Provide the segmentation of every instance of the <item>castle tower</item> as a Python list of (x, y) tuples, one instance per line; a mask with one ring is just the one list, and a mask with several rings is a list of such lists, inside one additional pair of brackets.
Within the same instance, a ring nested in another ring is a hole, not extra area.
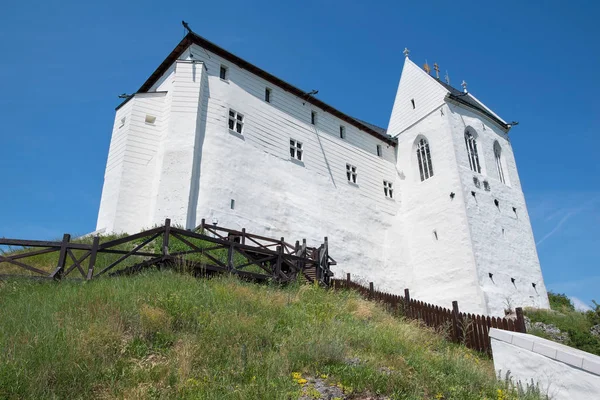
[(387, 132), (398, 139), (397, 168), (401, 177), (398, 185), (402, 198), (402, 211), (398, 216), (398, 225), (405, 227), (402, 233), (408, 253), (412, 280), (410, 287), (415, 298), (435, 298), (437, 303), (445, 306), (457, 299), (462, 310), (501, 316), (507, 310), (520, 306), (549, 307), (528, 214), (508, 133), (511, 127), (466, 90), (466, 82), (462, 92), (434, 77), (411, 61), (407, 53)]

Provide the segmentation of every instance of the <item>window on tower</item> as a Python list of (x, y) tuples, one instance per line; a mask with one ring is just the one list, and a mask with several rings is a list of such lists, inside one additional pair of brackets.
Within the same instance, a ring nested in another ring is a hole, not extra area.
[(227, 74), (228, 70), (228, 68), (226, 66), (222, 65), (220, 67), (220, 79), (227, 80), (228, 78)]
[(467, 151), (469, 161), (470, 169), (478, 173), (481, 173), (481, 168), (479, 159), (478, 155), (476, 139), (474, 135), (468, 130), (464, 134), (465, 143)]
[(298, 142), (297, 140), (291, 139), (290, 140), (290, 155), (292, 159), (297, 159), (295, 160), (301, 161), (303, 160), (302, 155), (303, 157), (303, 148), (302, 143)]
[(501, 149), (500, 144), (496, 141), (495, 141), (493, 150), (494, 150), (495, 161), (497, 168), (499, 179), (502, 183), (506, 184), (505, 176), (503, 168)]
[(432, 159), (431, 160), (430, 148), (428, 142), (425, 138), (421, 138), (418, 142), (416, 150), (417, 156), (417, 161), (419, 169), (421, 182), (433, 176)]
[(390, 182), (385, 180), (383, 181), (384, 193), (386, 198), (393, 199), (393, 184)]
[(228, 125), (230, 130), (235, 132), (239, 134), (243, 134), (244, 116), (233, 109), (229, 109), (229, 114)]
[(357, 182), (357, 167), (348, 163), (346, 165), (346, 170), (348, 182), (356, 184)]

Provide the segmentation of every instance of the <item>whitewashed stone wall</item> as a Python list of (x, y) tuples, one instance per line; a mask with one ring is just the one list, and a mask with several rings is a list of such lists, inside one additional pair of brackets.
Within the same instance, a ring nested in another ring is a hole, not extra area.
[[(508, 238), (502, 250), (497, 250), (494, 237), (488, 240), (487, 221), (495, 210), (471, 205), (466, 155), (461, 154), (460, 121), (473, 117), (446, 102), (446, 90), (409, 60), (405, 63), (388, 130), (399, 136), (396, 148), (194, 44), (184, 55), (154, 84), (149, 93), (138, 94), (118, 109), (111, 141), (97, 228), (120, 232), (135, 232), (170, 219), (175, 223), (191, 229), (203, 218), (223, 226), (245, 228), (255, 233), (292, 240), (307, 238), (309, 245), (317, 245), (328, 235), (331, 255), (339, 262), (335, 274), (352, 273), (355, 277), (374, 282), (379, 289), (399, 293), (408, 286), (413, 297), (447, 307), (456, 299), (465, 312), (503, 314), (502, 299), (510, 293), (514, 306), (531, 305), (530, 292), (487, 283), (487, 272), (516, 275), (522, 282), (540, 282), (537, 291), (546, 296), (513, 157), (507, 144), (505, 154), (512, 188), (496, 189), (503, 206), (516, 205), (520, 213), (518, 220), (492, 218), (496, 227), (501, 224), (508, 236), (523, 243), (517, 253), (521, 260), (506, 270), (506, 263), (514, 259), (500, 251), (514, 251)], [(435, 176), (421, 183), (416, 161), (415, 140), (425, 136), (430, 144)], [(244, 129), (241, 135), (227, 129), (230, 108), (244, 115)], [(290, 160), (290, 138), (303, 143), (303, 161)], [(346, 162), (357, 167), (357, 185), (347, 182)], [(393, 182), (394, 200), (384, 197), (383, 180)], [(227, 79), (219, 79), (220, 66), (227, 66)], [(148, 113), (157, 117), (153, 125), (143, 122)], [(264, 101), (266, 87), (271, 88), (271, 102)], [(311, 110), (317, 113), (316, 125), (311, 124)], [(339, 138), (340, 125), (345, 128), (345, 138)], [(489, 257), (484, 253), (492, 247), (494, 252)], [(378, 144), (383, 152), (377, 156)]]
[(538, 385), (543, 394), (548, 395), (553, 400), (587, 400), (600, 398), (600, 357), (554, 342), (531, 335), (501, 330), (491, 328), (490, 333), (494, 364), (497, 374), (504, 380), (508, 371), (514, 383), (520, 382), (524, 387), (532, 382)]

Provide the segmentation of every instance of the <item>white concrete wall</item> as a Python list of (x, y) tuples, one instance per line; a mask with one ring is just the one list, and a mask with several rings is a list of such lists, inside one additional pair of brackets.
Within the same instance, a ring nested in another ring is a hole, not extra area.
[[(394, 149), (382, 141), (319, 110), (316, 125), (310, 124), (310, 112), (316, 108), (293, 96), (228, 63), (228, 80), (224, 81), (217, 76), (222, 60), (212, 54), (207, 60), (209, 96), (204, 99), (206, 103), (206, 133), (203, 144), (199, 183), (198, 220), (203, 217), (210, 223), (215, 217), (220, 225), (247, 229), (255, 233), (292, 240), (306, 238), (310, 245), (319, 245), (327, 235), (330, 239), (330, 253), (339, 263), (336, 273), (350, 272), (354, 276), (372, 280), (382, 288), (398, 291), (405, 287), (403, 273), (387, 277), (384, 237), (399, 207), (399, 199), (385, 199), (382, 180), (396, 181)], [(243, 136), (228, 130), (228, 112), (230, 108), (245, 115)], [(300, 141), (304, 149), (302, 162), (290, 160), (289, 139)], [(346, 175), (346, 162), (357, 166), (357, 185), (349, 184)], [(393, 264), (396, 271), (403, 268), (403, 259), (396, 249)], [(271, 104), (263, 100), (265, 86), (272, 88)], [(346, 127), (346, 139), (339, 139), (339, 124)], [(376, 156), (376, 144), (382, 145), (383, 157)], [(231, 199), (235, 199), (235, 210), (230, 209)], [(197, 59), (204, 52), (194, 51)]]
[[(149, 225), (152, 201), (154, 195), (152, 185), (155, 168), (155, 157), (159, 147), (163, 121), (163, 111), (166, 93), (142, 93), (135, 96), (117, 111), (105, 174), (105, 179), (97, 226), (99, 230), (104, 227), (107, 231), (122, 232), (133, 232)], [(151, 124), (145, 122), (147, 114), (156, 117), (155, 123)], [(125, 118), (125, 125), (121, 126), (121, 118)]]
[[(476, 313), (483, 313), (486, 307), (478, 284), (469, 230), (464, 207), (464, 198), (457, 169), (453, 143), (446, 117), (449, 108), (445, 105), (435, 109), (401, 134), (398, 138), (398, 157), (397, 168), (404, 177), (400, 182), (399, 187), (402, 194), (402, 209), (396, 224), (400, 228), (408, 251), (407, 263), (411, 271), (410, 275), (413, 279), (409, 283), (412, 297), (446, 307), (451, 307), (452, 300), (457, 300), (462, 311)], [(416, 156), (415, 142), (424, 136), (429, 143), (434, 174), (428, 179), (421, 181)], [(449, 195), (455, 193), (454, 199)]]
[[(549, 305), (524, 196), (521, 187), (515, 160), (507, 134), (490, 120), (465, 108), (450, 103), (447, 118), (454, 143), (458, 170), (462, 184), (462, 190), (478, 275), (478, 280), (486, 298), (487, 314), (504, 316), (504, 309), (519, 307), (549, 308)], [(477, 147), (482, 169), (481, 173), (474, 172), (470, 168), (463, 134), (467, 126), (477, 133)], [(501, 182), (498, 175), (493, 149), (495, 140), (499, 143), (502, 149), (504, 173), (507, 178), (507, 184)], [(485, 190), (484, 181), (489, 183), (490, 190)], [(480, 188), (473, 182), (474, 177), (478, 179)], [(497, 199), (500, 205), (493, 203)], [(491, 279), (489, 273), (494, 274)]]
[[(149, 93), (138, 94), (118, 110), (109, 155), (97, 229), (135, 232), (171, 218), (174, 223), (190, 228), (198, 224), (201, 218), (217, 219), (220, 225), (242, 228), (261, 234), (293, 240), (307, 238), (310, 245), (317, 245), (328, 235), (337, 275), (349, 272), (358, 277), (373, 281), (379, 289), (399, 293), (408, 286), (414, 298), (448, 307), (454, 299), (465, 312), (502, 314), (504, 298), (511, 296), (512, 306), (548, 304), (526, 209), (509, 143), (491, 126), (481, 138), (481, 151), (489, 174), (495, 173), (491, 141), (494, 134), (502, 144), (511, 185), (504, 187), (490, 177), (492, 192), (482, 192), (476, 204), (470, 195), (469, 172), (462, 136), (465, 122), (480, 128), (478, 117), (445, 101), (446, 90), (411, 61), (406, 60), (389, 125), (391, 131), (400, 132), (397, 149), (379, 139), (199, 47), (193, 45), (193, 61), (181, 59), (165, 72)], [(422, 135), (429, 140), (435, 176), (421, 183), (415, 153), (415, 140)], [(244, 114), (244, 130), (242, 135), (228, 131), (228, 109)], [(303, 143), (303, 162), (290, 160), (289, 139)], [(346, 177), (346, 162), (357, 167), (358, 184), (349, 184)], [(394, 183), (394, 199), (384, 198), (383, 179)], [(505, 244), (499, 245), (493, 233), (501, 227), (505, 228)], [(517, 288), (506, 287), (506, 274), (515, 275)], [(144, 116), (149, 113), (157, 116), (155, 125), (144, 124)], [(221, 64), (229, 69), (226, 81), (218, 77)], [(493, 205), (492, 194), (500, 199), (502, 214)], [(538, 298), (530, 292), (531, 282), (538, 282)], [(271, 88), (271, 103), (264, 101), (265, 87)], [(311, 111), (317, 111), (317, 124), (311, 125)], [(339, 125), (345, 126), (346, 138), (339, 138)], [(493, 271), (495, 279), (493, 286), (487, 279), (488, 271)], [(518, 217), (512, 218), (509, 211), (515, 204)], [(125, 127), (118, 127), (121, 116), (127, 116)], [(383, 149), (382, 157), (376, 154), (377, 144)], [(189, 49), (182, 58), (189, 57)]]
[(524, 386), (532, 381), (538, 384), (543, 393), (548, 395), (553, 400), (587, 400), (600, 398), (600, 357), (563, 345), (531, 335), (501, 330), (491, 328), (490, 333), (495, 371), (503, 380), (509, 370), (514, 383), (521, 382)]

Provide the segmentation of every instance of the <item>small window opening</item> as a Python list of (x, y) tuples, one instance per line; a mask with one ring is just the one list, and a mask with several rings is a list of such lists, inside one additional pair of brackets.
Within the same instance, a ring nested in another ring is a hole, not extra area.
[(339, 136), (341, 139), (345, 139), (346, 135), (345, 128), (344, 126), (340, 126), (339, 129)]
[(303, 150), (302, 143), (299, 142), (293, 139), (290, 139), (290, 155), (292, 159), (296, 159), (300, 161), (302, 161), (303, 154)]
[(503, 238), (505, 235), (505, 230), (503, 227), (501, 231), (502, 233)]
[(411, 99), (412, 108), (415, 109), (415, 103), (414, 99)]
[(464, 138), (467, 151), (470, 168), (477, 173), (481, 173), (481, 168), (479, 160), (476, 140), (474, 136), (470, 131), (466, 130), (464, 134)]
[(240, 134), (242, 134), (243, 130), (244, 120), (244, 116), (236, 111), (230, 108), (229, 112), (229, 116), (228, 123), (229, 129), (236, 132)]
[(271, 89), (269, 88), (265, 88), (265, 101), (269, 103), (271, 102)]
[(433, 176), (432, 161), (428, 141), (424, 138), (420, 139), (416, 150), (417, 154), (417, 161), (419, 168), (421, 182)]
[(120, 124), (119, 129), (123, 127), (124, 126), (126, 121), (126, 117), (124, 117), (120, 120)]
[(516, 217), (517, 216), (518, 218), (517, 211), (516, 207), (512, 207), (512, 209)]
[(471, 191), (471, 194), (474, 198), (476, 196), (476, 192), (475, 191)]
[(433, 233), (435, 240), (439, 240), (438, 238), (438, 234), (436, 230), (433, 230)]
[(226, 66), (222, 65), (220, 67), (220, 79), (227, 80), (228, 78), (227, 74), (228, 70), (228, 68)]
[(347, 177), (348, 182), (357, 184), (357, 167), (347, 163), (346, 165)]
[(511, 283), (512, 281), (513, 285), (517, 286), (516, 285), (515, 283), (516, 279), (511, 277)]
[(480, 182), (478, 178), (474, 176), (473, 178), (473, 182), (476, 187), (478, 188), (482, 187), (481, 186)]
[(497, 205), (495, 206), (499, 208), (499, 203), (498, 199), (494, 199), (494, 204)]
[(388, 198), (393, 199), (393, 185), (391, 182), (384, 180), (383, 183), (385, 197)]
[(497, 171), (499, 179), (503, 184), (506, 184), (503, 165), (502, 161), (501, 148), (498, 142), (496, 141), (493, 148), (494, 150), (494, 155), (497, 168)]
[(382, 146), (377, 144), (376, 149), (377, 156), (381, 157), (382, 155)]
[(232, 210), (235, 209), (235, 200), (233, 199), (231, 199), (230, 203), (230, 207)]
[(494, 274), (490, 272), (491, 273), (488, 273), (489, 278), (492, 279), (493, 279), (493, 276)]
[(147, 114), (145, 117), (145, 123), (149, 124), (154, 125), (156, 121), (156, 116), (154, 116)]
[(316, 125), (317, 115), (318, 114), (314, 111), (311, 111), (311, 123), (312, 125)]
[(488, 181), (483, 181), (483, 185), (485, 190), (488, 191), (492, 190), (491, 189), (490, 185)]

